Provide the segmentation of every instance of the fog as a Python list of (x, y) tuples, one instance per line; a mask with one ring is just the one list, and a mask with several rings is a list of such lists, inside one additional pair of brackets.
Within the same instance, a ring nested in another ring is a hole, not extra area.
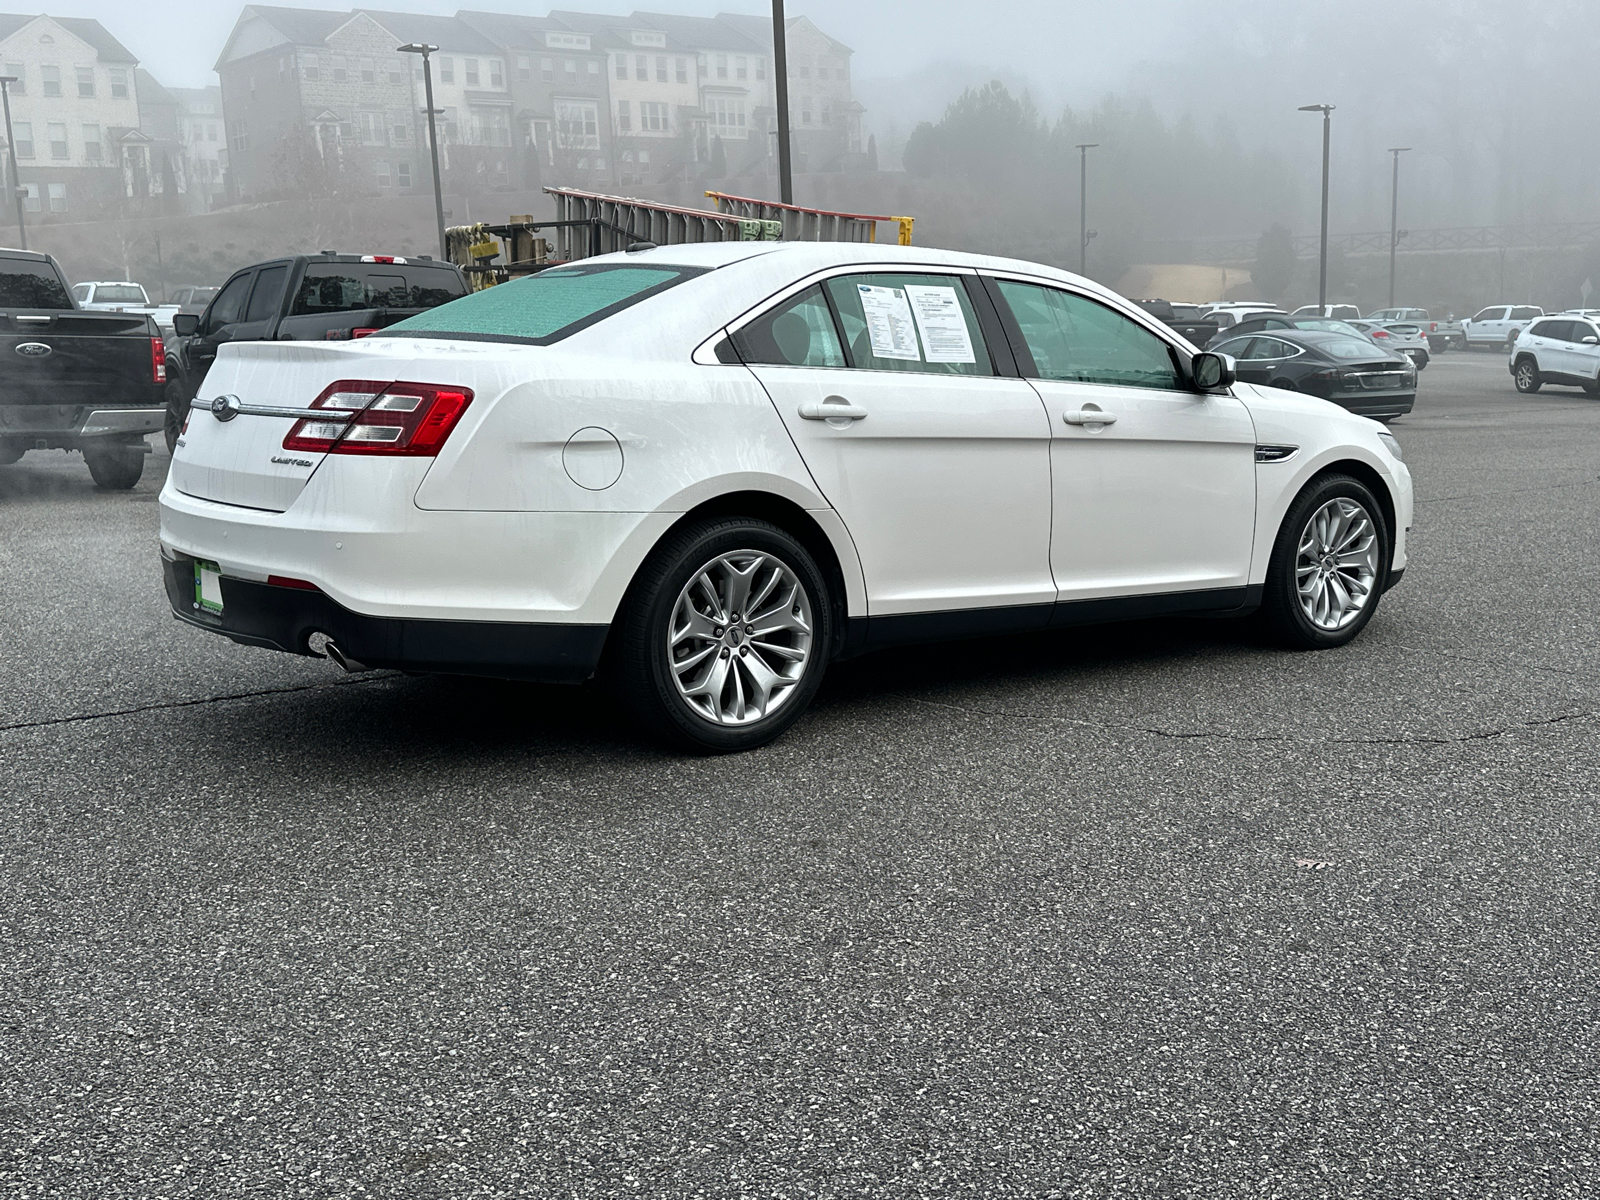
[[(951, 0), (789, 0), (788, 9), (852, 48), (851, 84), (875, 171), (801, 173), (797, 196), (825, 206), (892, 208), (920, 218), (919, 241), (1035, 256), (1073, 267), (1077, 258), (1077, 140), (1099, 142), (1090, 159), (1091, 273), (1114, 281), (1141, 261), (1207, 259), (1206, 239), (1256, 239), (1275, 224), (1302, 238), (1318, 227), (1320, 118), (1296, 109), (1310, 103), (1334, 104), (1330, 227), (1337, 234), (1388, 230), (1393, 146), (1403, 146), (1399, 225), (1411, 231), (1577, 221), (1595, 217), (1600, 183), (1582, 126), (1600, 91), (1589, 35), (1592, 6), (1571, 0), (1524, 6), (1473, 0), (1448, 5), (1354, 0), (1340, 5), (1258, 4), (1218, 7), (1150, 0), (1068, 3), (1057, 0), (997, 0), (981, 5)], [(97, 18), (167, 86), (206, 87), (241, 5), (213, 0), (138, 14), (108, 0), (67, 0), (57, 14)], [(1494, 282), (1475, 282), (1477, 267), (1419, 264), (1437, 298), (1469, 305), (1478, 286), (1570, 289), (1575, 266), (1523, 257), (1494, 262)], [(259, 223), (227, 233), (225, 254), (214, 238), (171, 230), (166, 243), (193, 254), (196, 270), (227, 268), (252, 255), (300, 248), (306, 222), (295, 217), (277, 234)], [(723, 182), (686, 172), (677, 185), (615, 178), (605, 188), (692, 203), (708, 185), (773, 195), (777, 181), (769, 170)], [(74, 241), (85, 271), (95, 258), (134, 265), (153, 260), (147, 232), (124, 224), (114, 239), (87, 235)], [(536, 191), (515, 201), (447, 180), (453, 211), (501, 218), (543, 202)], [(685, 15), (771, 14), (760, 0), (678, 0), (655, 8)], [(364, 205), (346, 189), (339, 204), (322, 203), (314, 224), (330, 236), (354, 225)], [(395, 216), (396, 242), (426, 238), (428, 211)], [(450, 15), (455, 4), (393, 0), (389, 10)], [(1491, 249), (1544, 239), (1538, 230), (1483, 241)], [(625, 15), (635, 6), (610, 2), (571, 7)], [(503, 11), (543, 16), (548, 6), (501, 5)], [(1567, 236), (1568, 258), (1588, 264), (1587, 251)], [(973, 115), (980, 88), (1000, 106)], [(1342, 281), (1349, 290), (1369, 287), (1352, 267)], [(1029, 129), (985, 125), (995, 114)], [(538, 183), (596, 183), (555, 178), (547, 168)]]

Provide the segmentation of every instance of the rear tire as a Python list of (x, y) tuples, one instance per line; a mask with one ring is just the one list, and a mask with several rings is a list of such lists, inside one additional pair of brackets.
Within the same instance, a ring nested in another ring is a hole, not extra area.
[(1531, 357), (1525, 357), (1516, 363), (1513, 373), (1514, 382), (1518, 392), (1524, 394), (1533, 394), (1538, 392), (1542, 385), (1542, 379), (1535, 360)]
[[(184, 394), (185, 390), (176, 380), (168, 383), (165, 388), (166, 406), (163, 431), (166, 446), (170, 455), (174, 451), (192, 402), (192, 398)], [(169, 362), (169, 373), (173, 369)]]
[(113, 447), (85, 450), (84, 457), (90, 473), (97, 486), (109, 490), (129, 490), (138, 483), (144, 469), (145, 449), (143, 445), (119, 445)]
[(1600, 376), (1595, 379), (1587, 381), (1583, 384), (1583, 388), (1586, 394), (1595, 397), (1600, 397)]
[(26, 447), (19, 442), (0, 440), (0, 466), (13, 464), (19, 461), (26, 451)]
[(1380, 506), (1367, 486), (1349, 475), (1331, 474), (1312, 480), (1289, 507), (1274, 545), (1263, 595), (1262, 616), (1273, 638), (1289, 648), (1311, 650), (1336, 648), (1352, 641), (1372, 618), (1387, 580), (1392, 554), (1392, 538)]
[[(783, 528), (755, 518), (729, 516), (695, 522), (674, 533), (651, 555), (636, 577), (613, 628), (605, 672), (620, 701), (650, 736), (678, 749), (701, 753), (727, 753), (753, 749), (775, 740), (803, 714), (819, 686), (834, 644), (834, 610), (824, 575), (806, 549)], [(757, 615), (740, 610), (747, 600)]]

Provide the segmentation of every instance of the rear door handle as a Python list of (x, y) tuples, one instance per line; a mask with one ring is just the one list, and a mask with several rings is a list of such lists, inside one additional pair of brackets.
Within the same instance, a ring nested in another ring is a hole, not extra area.
[(844, 419), (852, 421), (865, 419), (868, 415), (866, 410), (844, 401), (809, 402), (801, 404), (798, 411), (801, 418), (809, 420), (827, 420)]
[(1097, 424), (1108, 425), (1116, 422), (1117, 417), (1113, 414), (1096, 410), (1080, 410), (1063, 413), (1063, 421), (1070, 425), (1080, 425)]

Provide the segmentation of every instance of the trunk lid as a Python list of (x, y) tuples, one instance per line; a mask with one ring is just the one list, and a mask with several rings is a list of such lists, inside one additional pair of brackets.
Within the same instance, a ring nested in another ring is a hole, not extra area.
[(503, 390), (500, 380), (503, 369), (487, 352), (500, 348), (471, 343), (427, 342), (409, 339), (373, 339), (354, 342), (272, 342), (224, 344), (198, 391), (186, 429), (177, 444), (168, 477), (174, 489), (196, 498), (272, 512), (287, 511), (304, 489), (330, 456), (324, 451), (283, 448), (299, 418), (240, 414), (222, 422), (212, 415), (209, 405), (218, 396), (237, 396), (241, 404), (306, 409), (334, 382), (363, 380), (377, 385), (398, 381), (467, 387), (475, 393), (474, 407), (485, 405)]
[(72, 310), (53, 312), (15, 311), (0, 313), (0, 382), (0, 405), (114, 407), (119, 404), (161, 402), (154, 380), (150, 321), (145, 315)]

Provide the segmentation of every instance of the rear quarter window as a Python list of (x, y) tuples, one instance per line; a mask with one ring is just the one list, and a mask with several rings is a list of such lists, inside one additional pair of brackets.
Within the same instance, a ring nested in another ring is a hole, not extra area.
[(399, 322), (375, 336), (400, 336), (493, 341), (542, 345), (551, 344), (705, 272), (703, 268), (661, 264), (604, 264), (555, 268), (480, 291)]

